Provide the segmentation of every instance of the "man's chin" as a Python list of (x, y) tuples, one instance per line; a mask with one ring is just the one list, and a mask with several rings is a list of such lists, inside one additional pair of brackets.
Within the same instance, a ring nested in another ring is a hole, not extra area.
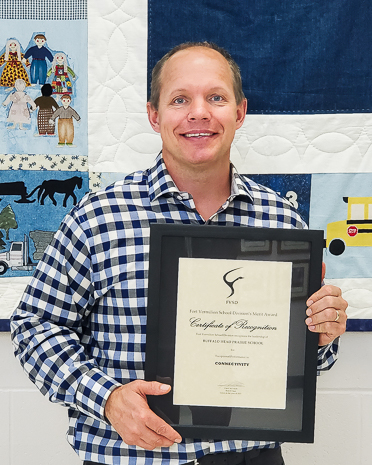
[[(180, 153), (176, 157), (172, 157), (175, 162), (181, 165), (187, 165), (191, 167), (196, 167), (200, 168), (204, 167), (210, 167), (221, 161), (225, 159), (229, 160), (229, 153), (225, 155), (222, 155), (212, 150), (196, 150)], [(164, 158), (165, 162), (167, 163), (165, 156)]]

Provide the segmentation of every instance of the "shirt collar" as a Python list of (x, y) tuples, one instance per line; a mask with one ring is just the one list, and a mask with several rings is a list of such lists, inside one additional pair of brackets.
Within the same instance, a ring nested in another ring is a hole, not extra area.
[(156, 159), (154, 164), (149, 170), (148, 180), (149, 186), (149, 197), (151, 202), (161, 196), (169, 193), (170, 194), (178, 193), (180, 192), (169, 173), (164, 162), (161, 152), (160, 152)]
[(230, 200), (238, 196), (243, 196), (247, 197), (252, 204), (254, 200), (253, 192), (247, 177), (243, 178), (238, 172), (234, 165), (231, 162), (231, 191)]
[[(167, 169), (161, 153), (160, 151), (153, 165), (149, 170), (148, 180), (149, 186), (149, 197), (151, 202), (161, 196), (168, 194), (179, 194), (180, 192), (169, 173)], [(229, 200), (231, 200), (238, 196), (244, 196), (249, 198), (250, 202), (253, 202), (253, 193), (249, 183), (241, 177), (234, 166), (231, 162), (231, 192)]]

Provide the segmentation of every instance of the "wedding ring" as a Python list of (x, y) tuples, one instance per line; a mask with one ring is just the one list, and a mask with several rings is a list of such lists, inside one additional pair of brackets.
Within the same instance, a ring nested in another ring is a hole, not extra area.
[(340, 311), (336, 310), (336, 315), (337, 313), (335, 320), (333, 321), (337, 322), (339, 320), (340, 316), (339, 312)]

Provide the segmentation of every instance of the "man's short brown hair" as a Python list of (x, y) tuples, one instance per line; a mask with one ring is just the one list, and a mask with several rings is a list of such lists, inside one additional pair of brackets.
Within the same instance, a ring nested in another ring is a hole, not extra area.
[(44, 39), (46, 42), (46, 38), (45, 35), (41, 34), (38, 34), (34, 36), (34, 40), (38, 39), (39, 38)]
[(182, 50), (197, 47), (203, 47), (215, 50), (223, 56), (228, 63), (232, 73), (234, 94), (237, 104), (240, 104), (245, 97), (243, 92), (241, 75), (239, 67), (235, 61), (226, 50), (211, 42), (204, 41), (206, 42), (185, 42), (173, 48), (157, 62), (152, 71), (151, 92), (149, 101), (153, 108), (158, 109), (161, 87), (161, 73), (165, 63), (168, 61), (171, 56)]

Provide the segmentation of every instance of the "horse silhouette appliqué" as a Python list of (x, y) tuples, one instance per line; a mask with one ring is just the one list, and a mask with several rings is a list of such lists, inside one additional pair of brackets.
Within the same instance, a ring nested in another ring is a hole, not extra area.
[(26, 198), (31, 197), (38, 189), (38, 198), (40, 205), (44, 205), (44, 201), (47, 196), (51, 199), (54, 205), (57, 206), (57, 202), (53, 196), (57, 193), (65, 194), (63, 202), (63, 206), (66, 207), (68, 198), (72, 197), (74, 206), (77, 202), (77, 198), (74, 192), (75, 188), (81, 189), (82, 185), (82, 177), (75, 176), (65, 180), (59, 180), (53, 179), (44, 181), (41, 185), (37, 186)]

